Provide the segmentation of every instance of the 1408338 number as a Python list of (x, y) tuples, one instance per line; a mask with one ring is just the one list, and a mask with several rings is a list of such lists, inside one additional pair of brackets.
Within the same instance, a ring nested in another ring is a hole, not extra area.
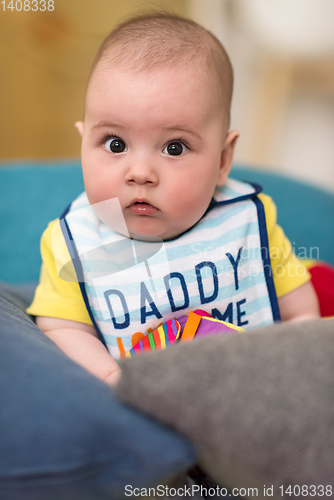
[(313, 496), (332, 496), (332, 486), (330, 485), (322, 486), (324, 485), (301, 485), (303, 486), (295, 485), (293, 486), (289, 485), (288, 487), (280, 486), (279, 488), (282, 496)]
[(1, 3), (3, 7), (3, 11), (10, 10), (19, 12), (23, 10), (27, 12), (30, 11), (54, 11), (54, 0), (15, 0), (17, 1), (12, 0), (6, 4), (6, 0), (3, 0)]

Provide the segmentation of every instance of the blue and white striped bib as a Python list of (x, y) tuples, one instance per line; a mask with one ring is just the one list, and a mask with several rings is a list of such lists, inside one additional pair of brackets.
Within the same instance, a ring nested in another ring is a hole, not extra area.
[(60, 222), (89, 314), (102, 340), (107, 347), (112, 357), (118, 360), (121, 354), (128, 351), (138, 339), (137, 332), (145, 333), (168, 319), (176, 318), (196, 309), (204, 309), (215, 317), (245, 328), (252, 328), (266, 325), (280, 318), (271, 270), (264, 208), (257, 195), (262, 188), (229, 178), (225, 185), (216, 189), (211, 205), (201, 220), (189, 230), (173, 240), (159, 243), (151, 243), (134, 241), (112, 230), (97, 217), (84, 193), (75, 200), (61, 218)]

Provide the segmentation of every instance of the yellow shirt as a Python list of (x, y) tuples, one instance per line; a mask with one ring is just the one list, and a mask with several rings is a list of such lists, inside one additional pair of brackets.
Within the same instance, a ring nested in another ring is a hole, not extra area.
[[(76, 321), (92, 325), (78, 283), (66, 281), (59, 278), (53, 253), (51, 231), (58, 221), (58, 219), (49, 223), (48, 227), (42, 235), (41, 244), (42, 264), (39, 284), (36, 290), (33, 302), (26, 311), (33, 316), (48, 316)], [(276, 224), (276, 206), (270, 197), (262, 193), (258, 195), (264, 206), (267, 226), (270, 257), (277, 297), (280, 297), (294, 290), (310, 280), (310, 276), (304, 265), (293, 253), (292, 248), (281, 227)], [(58, 251), (62, 252), (63, 256), (62, 261), (69, 261), (70, 258), (66, 244), (59, 227), (59, 239), (61, 243)]]

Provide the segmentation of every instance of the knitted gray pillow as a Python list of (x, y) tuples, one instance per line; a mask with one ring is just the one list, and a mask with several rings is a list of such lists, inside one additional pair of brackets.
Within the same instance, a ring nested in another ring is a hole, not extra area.
[[(264, 497), (263, 490), (273, 485), (274, 498), (282, 498), (282, 494), (290, 485), (307, 486), (310, 497), (321, 493), (321, 485), (328, 493), (333, 485), (334, 441), (334, 320), (317, 320), (311, 322), (295, 324), (283, 323), (245, 333), (199, 339), (187, 344), (181, 344), (162, 351), (143, 354), (124, 362), (123, 374), (115, 393), (120, 399), (181, 433), (195, 444), (200, 454), (199, 465), (220, 484), (230, 488), (258, 488), (258, 498)], [(312, 485), (319, 489), (312, 490)]]

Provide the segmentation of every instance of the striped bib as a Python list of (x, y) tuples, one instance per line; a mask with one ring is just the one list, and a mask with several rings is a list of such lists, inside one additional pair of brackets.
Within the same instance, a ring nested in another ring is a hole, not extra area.
[(177, 318), (197, 309), (205, 310), (214, 317), (247, 329), (267, 325), (280, 318), (271, 270), (264, 207), (257, 195), (261, 190), (260, 186), (229, 179), (224, 186), (217, 188), (207, 212), (197, 224), (174, 240), (157, 243), (135, 241), (114, 231), (101, 221), (89, 204), (86, 193), (81, 194), (61, 216), (60, 223), (85, 303), (95, 328), (114, 359), (118, 360), (136, 344), (142, 335), (155, 329), (162, 323)]

